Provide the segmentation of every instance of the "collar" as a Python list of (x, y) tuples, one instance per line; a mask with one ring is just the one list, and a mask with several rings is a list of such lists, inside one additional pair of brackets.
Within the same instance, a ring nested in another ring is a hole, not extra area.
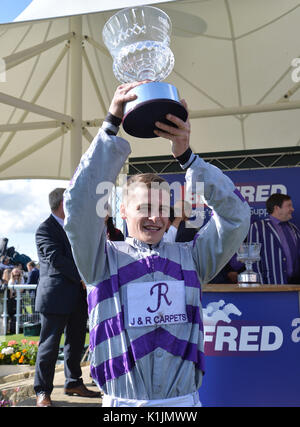
[(153, 244), (151, 245), (141, 241), (135, 238), (130, 237), (126, 237), (126, 242), (132, 246), (140, 249), (146, 251), (152, 250), (160, 247), (161, 244), (163, 240), (160, 240), (157, 244)]
[(62, 227), (63, 229), (64, 225), (64, 220), (61, 218), (56, 216), (55, 214), (51, 213), (51, 214), (55, 219)]
[(281, 221), (273, 216), (271, 215), (269, 215), (269, 218), (273, 224), (278, 225)]
[(288, 225), (290, 224), (289, 221), (281, 221), (273, 216), (271, 215), (269, 215), (269, 218), (274, 225), (284, 224)]

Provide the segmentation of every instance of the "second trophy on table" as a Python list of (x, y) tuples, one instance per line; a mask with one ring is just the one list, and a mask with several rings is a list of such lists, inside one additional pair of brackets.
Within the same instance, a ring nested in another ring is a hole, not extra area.
[(252, 266), (254, 262), (260, 261), (260, 256), (261, 244), (257, 243), (249, 244), (247, 243), (242, 244), (237, 253), (237, 260), (245, 264), (246, 270), (238, 275), (238, 283), (240, 287), (255, 287), (260, 286), (260, 278), (258, 273), (254, 271)]

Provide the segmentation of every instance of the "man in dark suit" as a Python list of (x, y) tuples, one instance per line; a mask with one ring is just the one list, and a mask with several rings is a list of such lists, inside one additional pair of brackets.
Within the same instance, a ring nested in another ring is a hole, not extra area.
[(53, 381), (61, 336), (64, 330), (65, 335), (64, 352), (65, 393), (71, 395), (75, 394), (87, 397), (98, 397), (101, 393), (88, 390), (84, 385), (81, 377), (82, 373), (80, 363), (85, 341), (87, 318), (87, 311), (86, 290), (74, 262), (70, 245), (63, 227), (64, 214), (63, 205), (63, 198), (64, 188), (57, 188), (49, 194), (49, 202), (52, 214), (39, 227), (36, 233), (36, 243), (40, 266), (40, 278), (37, 289), (35, 310), (41, 314), (41, 331), (35, 373), (34, 388), (37, 395), (37, 406), (53, 406), (50, 396), (53, 389)]
[(26, 284), (37, 284), (39, 279), (39, 270), (36, 266), (35, 262), (33, 261), (31, 261), (27, 263), (28, 276), (26, 282)]

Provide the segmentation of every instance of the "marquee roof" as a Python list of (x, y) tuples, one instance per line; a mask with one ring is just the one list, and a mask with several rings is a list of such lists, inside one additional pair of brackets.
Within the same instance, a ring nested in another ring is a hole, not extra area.
[[(112, 72), (112, 60), (102, 41), (102, 27), (116, 9), (139, 4), (155, 4), (170, 15), (173, 26), (171, 45), (175, 58), (175, 66), (167, 81), (175, 85), (188, 103), (192, 127), (191, 145), (194, 151), (202, 153), (299, 147), (300, 69), (299, 25), (300, 19), (300, 2), (295, 0), (185, 0), (169, 1), (71, 0), (34, 0), (14, 23), (0, 25), (0, 47), (2, 56), (0, 74), (0, 179), (27, 178), (50, 178), (69, 179), (78, 163), (81, 155), (87, 148), (106, 114), (111, 98), (118, 83)], [(157, 156), (169, 154), (170, 148), (168, 141), (156, 138), (147, 140), (135, 139), (121, 131), (121, 136), (128, 138), (132, 147), (132, 157)]]

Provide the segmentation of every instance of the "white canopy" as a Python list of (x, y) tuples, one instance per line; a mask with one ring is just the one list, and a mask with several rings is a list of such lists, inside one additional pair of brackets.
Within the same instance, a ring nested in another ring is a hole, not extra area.
[[(139, 4), (155, 4), (169, 14), (173, 24), (171, 48), (175, 56), (175, 68), (167, 80), (178, 88), (181, 96), (188, 101), (192, 126), (191, 146), (195, 152), (205, 153), (255, 149), (297, 147), (300, 141), (299, 128), (300, 95), (296, 60), (300, 55), (299, 39), (300, 25), (300, 2), (296, 0), (181, 0), (168, 2), (128, 0), (34, 0), (14, 23), (0, 25), (0, 49), (3, 58), (0, 79), (0, 179), (25, 178), (52, 178), (69, 179), (105, 116), (117, 83), (112, 71), (112, 60), (102, 41), (102, 27), (116, 9)], [(169, 142), (161, 139), (140, 140), (129, 137), (123, 130), (121, 134), (131, 142), (132, 157), (157, 156), (170, 154)]]

